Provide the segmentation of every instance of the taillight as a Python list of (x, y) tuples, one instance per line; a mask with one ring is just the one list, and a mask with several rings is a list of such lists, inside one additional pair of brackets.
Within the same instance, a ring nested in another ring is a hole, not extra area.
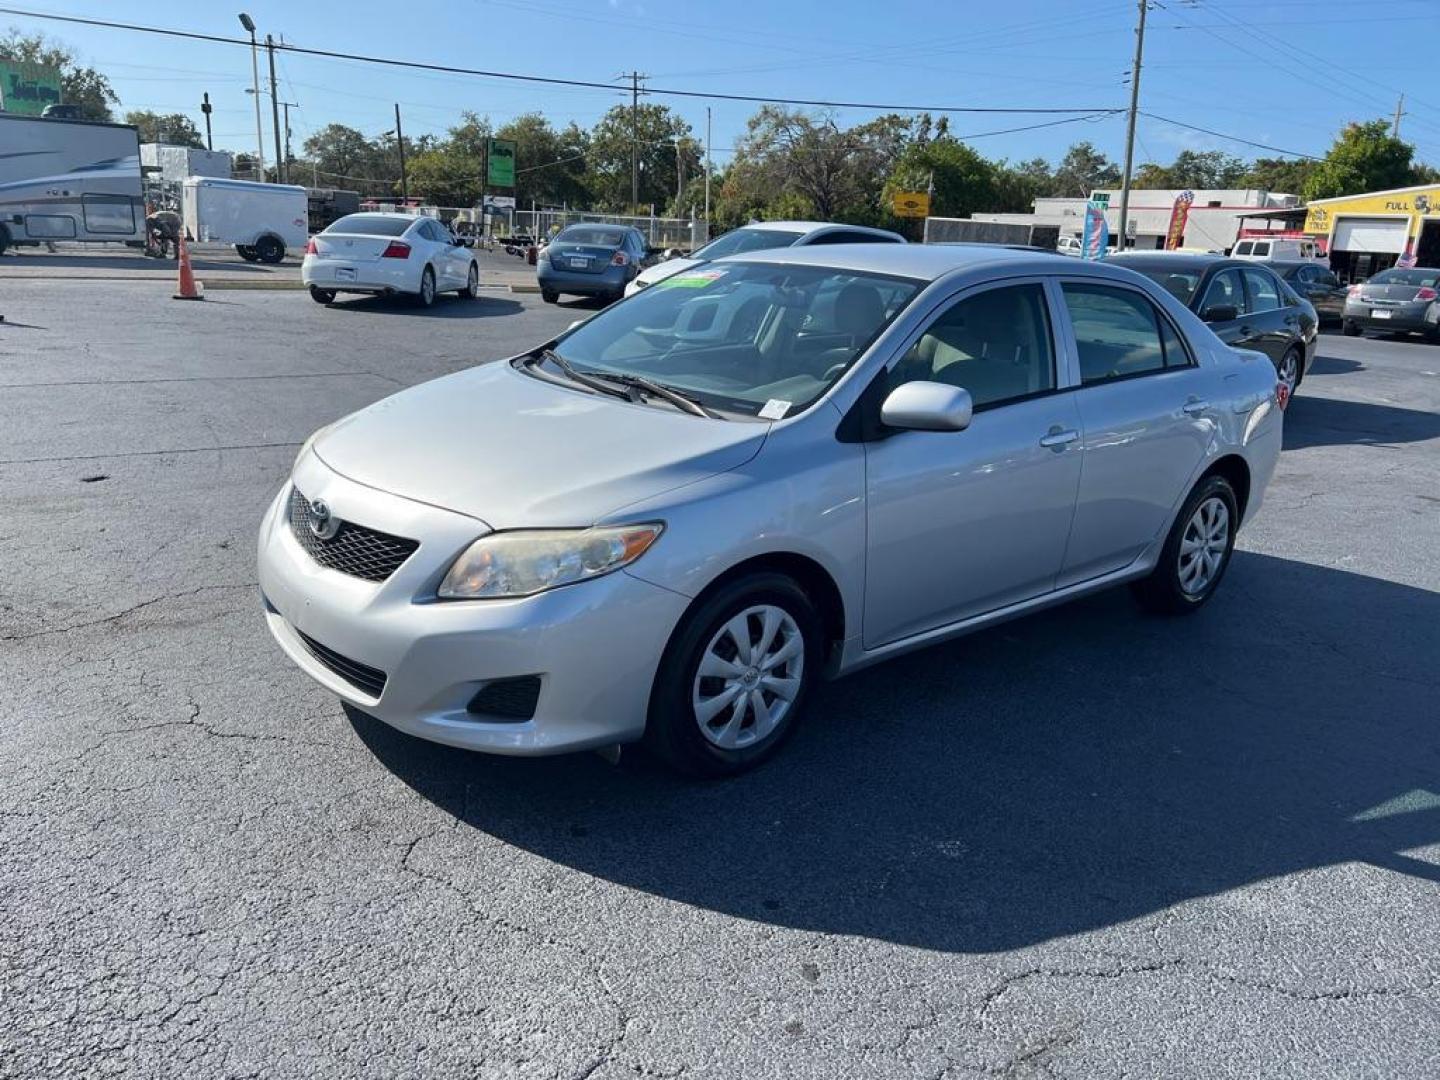
[(1348, 296), (1357, 297), (1360, 295), (1362, 287), (1359, 284), (1348, 286), (1347, 292)]
[(1421, 301), (1434, 301), (1440, 294), (1434, 288), (1426, 287), (1421, 287), (1417, 292), (1415, 299)]
[(1291, 395), (1291, 389), (1289, 385), (1282, 381), (1277, 381), (1274, 393), (1276, 404), (1283, 412), (1286, 408)]
[(314, 238), (309, 238), (305, 248), (305, 254), (318, 254), (318, 252)]
[(410, 256), (411, 249), (410, 245), (397, 240), (392, 240), (382, 254), (381, 258), (391, 258), (406, 259)]
[(628, 259), (624, 252), (618, 250), (611, 259), (612, 265), (621, 266), (627, 265)]

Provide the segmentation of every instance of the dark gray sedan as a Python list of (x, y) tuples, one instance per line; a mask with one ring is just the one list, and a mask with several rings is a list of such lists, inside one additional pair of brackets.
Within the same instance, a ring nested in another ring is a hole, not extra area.
[(647, 255), (646, 241), (639, 231), (631, 227), (608, 224), (574, 224), (563, 229), (539, 255), (537, 261), (537, 277), (544, 302), (555, 303), (561, 293), (603, 298), (607, 300), (619, 299), (630, 282), (641, 270)]
[(1440, 282), (1440, 269), (1430, 268), (1399, 269), (1392, 268), (1375, 275), (1363, 284), (1351, 286), (1343, 310), (1343, 328), (1345, 335), (1356, 336), (1367, 331), (1393, 333), (1421, 333), (1432, 341), (1440, 341)]
[(1347, 294), (1347, 288), (1329, 268), (1312, 260), (1301, 262), (1274, 261), (1263, 263), (1275, 272), (1293, 289), (1312, 304), (1321, 320), (1341, 321)]

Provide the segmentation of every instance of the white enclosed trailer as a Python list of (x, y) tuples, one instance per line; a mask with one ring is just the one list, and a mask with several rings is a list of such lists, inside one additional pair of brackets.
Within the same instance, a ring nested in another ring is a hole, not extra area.
[(183, 222), (187, 234), (194, 242), (232, 244), (246, 261), (280, 263), (287, 250), (303, 251), (309, 237), (307, 192), (304, 187), (205, 177), (188, 177), (183, 182)]
[(126, 125), (0, 113), (0, 252), (7, 247), (58, 241), (118, 242), (143, 245), (145, 225), (137, 128)]

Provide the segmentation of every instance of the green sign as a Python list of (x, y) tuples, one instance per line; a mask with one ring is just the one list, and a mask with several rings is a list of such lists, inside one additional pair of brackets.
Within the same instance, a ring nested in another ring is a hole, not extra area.
[(487, 181), (490, 186), (505, 188), (512, 188), (515, 184), (515, 164), (516, 144), (513, 140), (489, 139)]
[(61, 103), (61, 78), (57, 68), (32, 63), (0, 58), (0, 111), (16, 114), (38, 116), (47, 105)]

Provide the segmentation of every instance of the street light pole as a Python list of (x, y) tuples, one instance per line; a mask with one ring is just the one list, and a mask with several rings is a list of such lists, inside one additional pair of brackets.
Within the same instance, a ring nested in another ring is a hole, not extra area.
[(202, 94), (202, 102), (201, 109), (205, 119), (207, 150), (213, 151), (212, 123), (211, 121), (212, 107), (208, 95), (208, 91)]
[(400, 176), (402, 191), (402, 201), (408, 204), (408, 183), (401, 120), (400, 105), (395, 103), (396, 137), (399, 158)]
[(1118, 250), (1122, 252), (1126, 249), (1129, 201), (1141, 71), (1147, 8), (1149, 0), (1139, 0), (1139, 17), (1136, 32), (1136, 46), (1131, 81), (1131, 97), (1128, 118), (1120, 206), (1119, 236), (1117, 243)]
[(255, 33), (256, 27), (252, 18), (247, 13), (241, 12), (239, 17), (242, 27), (249, 32), (252, 49), (252, 72), (257, 141), (257, 163), (259, 180), (264, 181), (264, 160), (263, 129), (261, 116), (258, 59), (258, 46)]
[(275, 58), (273, 37), (267, 33), (266, 44), (268, 54), (270, 94), (272, 105), (272, 127), (273, 125), (277, 183), (288, 183), (284, 170), (284, 158), (282, 154), (278, 95), (276, 84)]
[(705, 180), (704, 196), (705, 206), (705, 219), (707, 227), (707, 237), (710, 218), (711, 172), (711, 108), (707, 106), (706, 111), (707, 120), (706, 125)]

